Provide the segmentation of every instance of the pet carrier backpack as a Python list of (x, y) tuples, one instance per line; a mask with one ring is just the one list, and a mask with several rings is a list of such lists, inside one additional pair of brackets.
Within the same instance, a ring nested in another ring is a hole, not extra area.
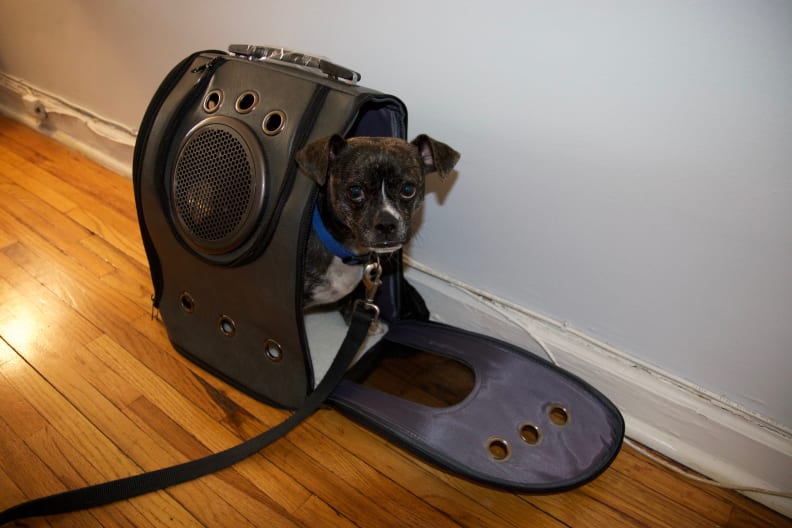
[[(398, 98), (359, 86), (359, 74), (330, 62), (277, 48), (231, 45), (230, 52), (206, 51), (188, 56), (167, 75), (151, 101), (140, 128), (134, 155), (134, 187), (141, 232), (150, 266), (154, 292), (152, 299), (174, 347), (189, 359), (257, 399), (296, 411), (284, 423), (234, 448), (193, 462), (24, 503), (0, 514), (0, 523), (28, 516), (61, 513), (131, 497), (195, 478), (239, 461), (273, 442), (325, 403), (435, 465), (481, 483), (526, 492), (561, 492), (592, 480), (612, 462), (620, 447), (625, 429), (621, 415), (610, 401), (584, 381), (519, 347), (482, 335), (432, 321), (422, 298), (403, 277), (401, 251), (366, 269), (367, 286), (348, 323), (337, 311), (321, 310), (306, 315), (301, 307), (303, 257), (309, 232), (317, 184), (299, 171), (293, 154), (309, 142), (329, 135), (407, 137), (407, 109)], [(358, 371), (387, 351), (419, 350), (461, 362), (474, 372), (473, 389), (466, 398), (449, 407), (431, 408), (358, 383), (346, 373), (358, 355)]]

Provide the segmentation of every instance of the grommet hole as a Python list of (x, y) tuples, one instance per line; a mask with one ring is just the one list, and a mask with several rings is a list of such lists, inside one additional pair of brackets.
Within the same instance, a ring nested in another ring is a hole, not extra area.
[(212, 113), (216, 111), (219, 107), (222, 102), (223, 98), (222, 91), (218, 90), (213, 90), (208, 93), (204, 101), (203, 106), (204, 110), (208, 113)]
[(262, 125), (262, 129), (264, 133), (271, 136), (276, 135), (282, 131), (285, 127), (286, 121), (286, 114), (279, 110), (275, 110), (268, 113), (264, 118)]
[(239, 97), (237, 98), (235, 107), (238, 113), (247, 113), (254, 109), (258, 101), (258, 96), (255, 92), (251, 91), (247, 91), (239, 95)]
[(230, 317), (224, 315), (219, 318), (219, 329), (222, 334), (227, 337), (232, 337), (235, 333), (236, 330), (235, 323)]
[(541, 431), (537, 425), (530, 423), (526, 423), (520, 426), (520, 436), (523, 441), (530, 445), (537, 445), (541, 442), (542, 436)]
[(187, 292), (182, 292), (179, 297), (179, 305), (184, 312), (189, 313), (193, 313), (195, 306), (195, 302), (191, 295)]
[(564, 407), (555, 403), (548, 408), (548, 418), (554, 425), (559, 426), (565, 426), (569, 423), (570, 419), (570, 415), (568, 410)]
[(267, 339), (264, 344), (264, 348), (266, 357), (270, 360), (274, 362), (280, 362), (283, 358), (283, 352), (282, 348), (278, 342), (272, 339)]
[(509, 458), (511, 453), (509, 444), (505, 439), (497, 437), (489, 439), (487, 447), (489, 455), (496, 461), (503, 461)]

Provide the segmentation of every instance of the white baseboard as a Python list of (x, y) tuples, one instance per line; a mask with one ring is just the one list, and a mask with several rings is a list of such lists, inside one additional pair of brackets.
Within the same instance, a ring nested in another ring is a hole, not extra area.
[(21, 80), (0, 72), (0, 113), (33, 128), (82, 153), (91, 159), (117, 173), (130, 177), (136, 132), (35, 87)]
[[(584, 379), (611, 399), (623, 413), (629, 437), (717, 481), (761, 488), (787, 491), (792, 489), (792, 434), (777, 424), (740, 408), (735, 404), (617, 351), (592, 339), (585, 339), (570, 327), (498, 303), (465, 293), (455, 286), (416, 269), (407, 268), (406, 276), (426, 300), (434, 319), (514, 343), (540, 355), (545, 355), (528, 332), (546, 345), (561, 367)], [(788, 516), (792, 516), (792, 499), (747, 493), (752, 498)]]
[[(696, 386), (584, 336), (560, 323), (494, 302), (477, 300), (448, 283), (416, 269), (408, 268), (406, 274), (425, 299), (435, 319), (517, 344), (541, 355), (541, 349), (527, 333), (526, 329), (549, 348), (563, 368), (584, 379), (606, 395), (619, 407), (625, 418), (628, 436), (661, 453), (718, 481), (779, 490), (792, 490), (792, 432)], [(26, 124), (81, 152), (115, 172), (130, 176), (135, 132), (0, 72), (0, 112)], [(764, 495), (748, 494), (754, 499), (792, 518), (792, 500)]]

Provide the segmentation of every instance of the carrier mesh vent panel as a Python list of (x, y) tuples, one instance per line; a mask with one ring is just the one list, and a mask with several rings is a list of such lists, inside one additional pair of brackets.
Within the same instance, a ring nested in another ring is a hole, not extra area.
[(207, 243), (212, 247), (238, 238), (249, 214), (255, 192), (254, 162), (247, 144), (233, 129), (223, 126), (207, 126), (190, 136), (183, 148), (174, 170), (172, 199), (176, 215), (181, 225), (194, 242), (201, 246)]

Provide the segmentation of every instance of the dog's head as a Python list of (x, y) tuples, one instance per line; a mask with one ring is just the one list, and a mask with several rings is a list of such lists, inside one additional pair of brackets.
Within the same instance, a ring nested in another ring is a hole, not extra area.
[(302, 170), (323, 188), (320, 209), (327, 226), (341, 232), (333, 233), (359, 252), (389, 252), (397, 250), (410, 239), (413, 215), (421, 206), (424, 197), (426, 174), (437, 173), (443, 178), (452, 170), (460, 155), (450, 147), (425, 135), (420, 135), (410, 143), (396, 138), (357, 137), (346, 140), (337, 135), (310, 143), (296, 154), (296, 159)]

